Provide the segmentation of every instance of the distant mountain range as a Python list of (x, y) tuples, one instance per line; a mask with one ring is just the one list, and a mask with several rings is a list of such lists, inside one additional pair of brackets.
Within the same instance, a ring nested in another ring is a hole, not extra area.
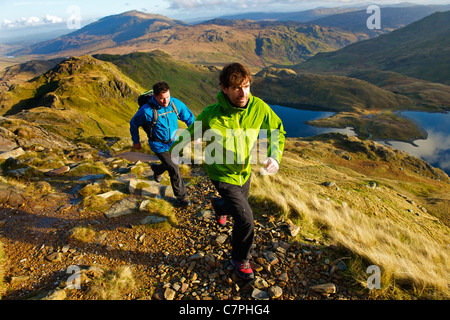
[(310, 23), (323, 26), (339, 28), (357, 33), (365, 32), (372, 37), (398, 29), (408, 25), (425, 17), (439, 11), (445, 11), (450, 10), (450, 5), (431, 5), (428, 6), (416, 5), (408, 7), (380, 7), (381, 23), (381, 30), (368, 30), (366, 23), (369, 15), (365, 7), (363, 10), (354, 10), (337, 14), (329, 15), (312, 20)]
[(288, 21), (305, 22), (314, 20), (323, 17), (347, 12), (356, 11), (360, 10), (362, 8), (344, 8), (337, 7), (333, 8), (318, 8), (297, 12), (255, 12), (221, 16), (220, 19), (237, 20), (243, 20), (247, 19), (256, 21), (260, 21), (264, 20), (269, 21)]
[(366, 21), (369, 16), (366, 11), (355, 8), (350, 9), (334, 8), (309, 10), (295, 13), (248, 14), (234, 17), (247, 17), (262, 21), (256, 21), (245, 19), (215, 19), (192, 25), (160, 15), (131, 11), (122, 14), (105, 17), (74, 32), (55, 39), (34, 44), (7, 54), (14, 56), (28, 55), (34, 59), (43, 59), (104, 53), (111, 54), (125, 54), (138, 51), (149, 52), (158, 49), (166, 51), (177, 59), (193, 63), (219, 66), (230, 61), (239, 60), (254, 68), (259, 68), (275, 65), (291, 65), (300, 63), (321, 52), (332, 52), (356, 42), (394, 30), (422, 18), (430, 13), (450, 7), (450, 6), (413, 6), (398, 8), (382, 8), (382, 29), (373, 31), (367, 28)]
[(297, 71), (304, 72), (348, 75), (367, 70), (396, 72), (411, 77), (439, 83), (450, 84), (450, 11), (437, 12), (421, 20), (402, 28), (376, 38), (352, 44), (338, 51), (318, 54), (306, 62), (292, 68)]
[(195, 25), (188, 25), (180, 21), (170, 19), (164, 16), (147, 14), (135, 11), (122, 14), (106, 17), (75, 32), (56, 39), (35, 44), (9, 54), (14, 55), (30, 55), (35, 57), (44, 58), (88, 54), (108, 53), (113, 54), (124, 54), (139, 51), (152, 51), (156, 49), (164, 50), (176, 58), (185, 61), (210, 65), (219, 65), (236, 59), (240, 59), (251, 66), (262, 67), (273, 64), (294, 64), (305, 60), (318, 52), (335, 50), (344, 47), (366, 37), (356, 35), (351, 32), (293, 22), (256, 22), (248, 20), (230, 20), (218, 19)]

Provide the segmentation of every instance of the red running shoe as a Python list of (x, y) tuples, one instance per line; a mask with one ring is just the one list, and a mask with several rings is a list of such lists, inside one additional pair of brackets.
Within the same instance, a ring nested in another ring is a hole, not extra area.
[(223, 214), (222, 209), (223, 211), (222, 207), (224, 202), (222, 198), (212, 198), (211, 201), (215, 214), (217, 223), (221, 226), (224, 226), (226, 223), (227, 219), (227, 215)]
[(244, 260), (243, 262), (238, 262), (231, 259), (231, 263), (234, 267), (237, 275), (241, 278), (247, 280), (254, 279), (254, 273), (252, 269), (248, 260)]

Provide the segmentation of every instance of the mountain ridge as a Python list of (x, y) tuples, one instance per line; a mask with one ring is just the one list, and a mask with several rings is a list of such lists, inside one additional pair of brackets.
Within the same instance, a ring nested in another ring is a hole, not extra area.
[(296, 65), (293, 69), (298, 71), (335, 73), (344, 75), (356, 71), (373, 69), (383, 71), (392, 71), (412, 77), (439, 83), (450, 84), (450, 77), (448, 71), (450, 67), (449, 53), (450, 43), (447, 35), (450, 31), (450, 11), (445, 12), (438, 12), (431, 15), (402, 28), (376, 38), (355, 43), (335, 52), (318, 54), (304, 63)]
[(56, 39), (36, 44), (24, 49), (10, 53), (12, 55), (31, 55), (37, 57), (55, 57), (59, 56), (106, 53), (111, 54), (124, 54), (136, 51), (152, 51), (156, 49), (160, 49), (168, 52), (179, 60), (204, 64), (222, 64), (238, 57), (243, 58), (253, 67), (276, 63), (290, 63), (302, 61), (320, 51), (329, 51), (337, 49), (366, 37), (360, 36), (326, 27), (309, 26), (295, 22), (258, 22), (247, 20), (236, 21), (219, 19), (193, 25), (189, 25), (166, 17), (156, 19), (151, 15), (145, 15), (146, 19), (141, 19), (135, 11), (130, 13), (106, 17), (75, 32)]

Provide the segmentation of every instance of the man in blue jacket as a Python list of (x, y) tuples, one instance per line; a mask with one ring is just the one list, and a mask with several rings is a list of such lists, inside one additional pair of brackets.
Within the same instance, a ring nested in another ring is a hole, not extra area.
[[(189, 206), (190, 202), (187, 196), (187, 191), (183, 180), (180, 173), (178, 164), (174, 163), (169, 152), (169, 149), (177, 138), (176, 134), (178, 129), (178, 118), (185, 123), (188, 127), (194, 122), (195, 118), (193, 114), (185, 104), (178, 99), (171, 97), (169, 85), (165, 82), (158, 82), (153, 87), (153, 94), (150, 100), (138, 110), (130, 122), (130, 131), (134, 147), (137, 150), (141, 149), (139, 133), (139, 127), (142, 127), (147, 134), (150, 148), (162, 162), (160, 165), (153, 164), (151, 166), (154, 173), (154, 177), (157, 182), (161, 182), (162, 174), (167, 170), (169, 173), (170, 179), (174, 194), (178, 201), (180, 206), (185, 207)], [(154, 122), (156, 113), (158, 121)]]

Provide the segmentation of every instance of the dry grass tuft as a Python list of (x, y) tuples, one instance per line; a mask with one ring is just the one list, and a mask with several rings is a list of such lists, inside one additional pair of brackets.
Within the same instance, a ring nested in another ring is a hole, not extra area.
[(124, 300), (129, 299), (128, 295), (134, 290), (136, 289), (136, 282), (133, 275), (131, 268), (127, 266), (125, 266), (118, 269), (105, 272), (102, 277), (98, 278), (94, 280), (94, 284), (89, 288), (88, 296), (90, 300)]
[(170, 225), (175, 226), (179, 223), (175, 215), (174, 209), (173, 205), (166, 201), (162, 199), (152, 199), (149, 203), (147, 207), (148, 212), (154, 215), (156, 215), (167, 218)]
[(70, 238), (71, 238), (78, 241), (87, 243), (91, 242), (96, 238), (98, 233), (93, 229), (92, 228), (92, 227), (79, 226), (72, 229), (71, 232)]
[[(373, 264), (379, 266), (382, 271), (382, 294), (395, 295), (399, 288), (407, 290), (411, 296), (417, 295), (426, 298), (450, 298), (449, 291), (450, 257), (448, 249), (450, 229), (427, 213), (411, 214), (406, 208), (407, 203), (397, 193), (386, 187), (373, 189), (366, 187), (360, 182), (351, 182), (350, 176), (345, 178), (347, 190), (327, 188), (313, 182), (313, 177), (303, 172), (301, 166), (305, 167), (308, 162), (301, 163), (297, 158), (290, 158), (286, 156), (284, 160), (284, 168), (275, 176), (254, 176), (252, 180), (251, 197), (254, 206), (259, 207), (269, 204), (273, 214), (296, 221), (302, 228), (302, 235), (307, 237), (311, 234), (326, 235), (335, 243), (350, 250), (368, 264), (363, 268), (359, 268), (359, 274), (352, 275), (365, 287), (369, 275), (365, 274), (367, 266)], [(298, 165), (296, 172), (288, 169)], [(322, 168), (322, 174), (326, 169)]]

